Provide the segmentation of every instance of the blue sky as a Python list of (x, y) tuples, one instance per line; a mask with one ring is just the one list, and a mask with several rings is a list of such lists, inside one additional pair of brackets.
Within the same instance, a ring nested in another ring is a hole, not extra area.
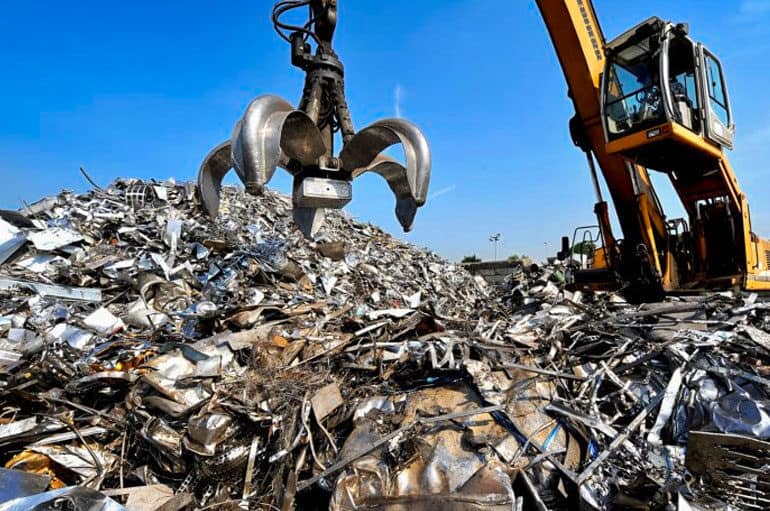
[[(453, 259), (472, 253), (491, 259), (490, 233), (502, 233), (499, 254), (526, 253), (542, 259), (556, 250), (561, 236), (579, 225), (593, 223), (593, 194), (582, 154), (570, 142), (566, 125), (572, 111), (561, 72), (534, 0), (342, 0), (335, 46), (345, 63), (347, 94), (356, 128), (398, 113), (418, 124), (427, 135), (434, 155), (430, 202), (418, 212), (413, 233), (402, 235), (393, 213), (393, 199), (383, 181), (367, 175), (356, 182), (350, 213)], [(82, 164), (98, 183), (107, 183), (117, 176), (193, 179), (202, 158), (214, 144), (226, 139), (245, 106), (259, 93), (276, 93), (295, 103), (301, 91), (302, 74), (288, 63), (288, 46), (274, 34), (269, 18), (272, 0), (129, 2), (83, 0), (78, 2), (7, 2), (0, 24), (0, 53), (3, 57), (3, 78), (0, 82), (0, 208), (13, 208), (66, 188), (82, 191), (88, 187), (77, 171)], [(725, 67), (738, 127), (736, 149), (730, 156), (740, 182), (750, 199), (755, 232), (770, 236), (770, 184), (767, 172), (770, 150), (770, 0), (719, 1), (715, 0), (643, 1), (594, 0), (608, 39), (651, 15), (690, 23), (691, 33), (719, 55)], [(671, 217), (678, 213), (673, 196), (664, 189), (660, 194)], [(283, 176), (273, 183), (288, 192), (289, 180)]]

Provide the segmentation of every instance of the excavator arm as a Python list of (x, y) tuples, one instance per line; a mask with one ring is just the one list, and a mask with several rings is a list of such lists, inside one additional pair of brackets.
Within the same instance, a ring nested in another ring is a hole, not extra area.
[[(563, 71), (568, 87), (568, 94), (575, 108), (575, 115), (570, 123), (570, 130), (574, 143), (585, 152), (594, 184), (597, 202), (595, 207), (609, 268), (618, 273), (626, 280), (654, 288), (661, 287), (663, 277), (668, 269), (665, 258), (660, 255), (667, 236), (666, 220), (656, 196), (647, 170), (625, 158), (607, 153), (602, 118), (601, 95), (602, 75), (605, 65), (605, 40), (592, 3), (588, 0), (536, 0)], [(594, 164), (595, 159), (611, 196), (623, 235), (623, 247), (619, 246), (612, 232), (606, 203), (603, 199)]]

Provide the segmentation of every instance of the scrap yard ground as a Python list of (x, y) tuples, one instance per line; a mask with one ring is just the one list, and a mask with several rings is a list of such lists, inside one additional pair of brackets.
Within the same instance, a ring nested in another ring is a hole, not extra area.
[(1, 510), (31, 509), (37, 503), (67, 500), (71, 509), (272, 509), (510, 509), (520, 502), (527, 509), (567, 509), (575, 503), (619, 509), (727, 509), (763, 509), (767, 501), (770, 418), (767, 407), (770, 376), (770, 302), (749, 294), (717, 293), (634, 307), (615, 294), (570, 292), (560, 288), (559, 267), (525, 268), (496, 289), (429, 251), (399, 241), (377, 228), (334, 212), (316, 241), (307, 241), (291, 223), (289, 199), (271, 191), (260, 199), (226, 188), (221, 216), (214, 222), (200, 212), (193, 185), (122, 180), (82, 195), (67, 193), (45, 199), (0, 222), (5, 257), (0, 268), (0, 384)]

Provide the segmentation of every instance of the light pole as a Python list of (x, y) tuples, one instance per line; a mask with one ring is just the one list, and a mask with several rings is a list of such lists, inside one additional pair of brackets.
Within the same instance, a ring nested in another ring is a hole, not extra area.
[(494, 259), (496, 262), (497, 258), (497, 244), (501, 238), (501, 234), (500, 233), (496, 233), (496, 234), (490, 236), (489, 241), (493, 243), (494, 245)]

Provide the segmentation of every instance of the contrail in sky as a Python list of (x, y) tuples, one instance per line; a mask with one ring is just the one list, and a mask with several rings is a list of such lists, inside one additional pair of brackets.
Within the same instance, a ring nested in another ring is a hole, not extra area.
[(449, 193), (453, 191), (457, 188), (456, 185), (452, 185), (445, 187), (438, 190), (434, 192), (429, 195), (428, 200), (433, 200), (441, 196)]

